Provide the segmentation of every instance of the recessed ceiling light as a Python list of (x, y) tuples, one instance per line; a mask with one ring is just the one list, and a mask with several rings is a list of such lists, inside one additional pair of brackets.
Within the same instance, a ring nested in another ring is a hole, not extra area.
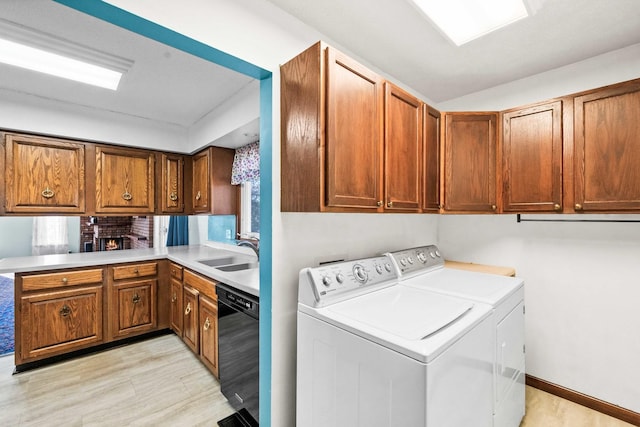
[(523, 0), (448, 0), (444, 1), (428, 0), (411, 0), (444, 34), (450, 40), (458, 46), (524, 18), (530, 15), (529, 14)]
[(109, 89), (116, 90), (123, 74), (134, 63), (132, 61), (106, 54), (17, 24), (0, 19), (0, 62), (10, 65), (44, 73), (75, 81)]

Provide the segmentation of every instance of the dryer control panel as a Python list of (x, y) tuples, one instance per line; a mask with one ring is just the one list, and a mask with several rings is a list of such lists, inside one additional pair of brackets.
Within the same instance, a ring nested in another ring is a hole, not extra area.
[(436, 245), (429, 245), (387, 253), (390, 261), (395, 267), (400, 278), (410, 277), (444, 267), (444, 259)]
[(334, 263), (312, 268), (306, 268), (300, 271), (299, 292), (299, 302), (314, 307), (321, 307), (395, 284), (397, 280), (397, 272), (388, 257), (384, 256)]

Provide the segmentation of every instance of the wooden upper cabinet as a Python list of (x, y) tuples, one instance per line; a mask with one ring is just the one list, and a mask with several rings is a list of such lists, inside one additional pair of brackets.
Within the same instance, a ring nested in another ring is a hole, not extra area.
[(562, 101), (558, 100), (534, 106), (503, 112), (502, 172), (503, 176), (503, 212), (561, 212), (563, 207), (562, 196), (563, 189), (562, 180), (563, 145), (562, 134)]
[(221, 147), (208, 147), (192, 157), (192, 177), (193, 189), (192, 200), (194, 213), (204, 213), (226, 215), (237, 213), (237, 186), (231, 185), (231, 175), (235, 150)]
[(441, 146), (440, 142), (441, 122), (441, 116), (440, 112), (425, 104), (424, 105), (422, 165), (422, 186), (423, 190), (422, 199), (422, 210), (425, 212), (437, 212), (441, 209), (440, 192), (440, 158)]
[(423, 123), (423, 104), (420, 100), (389, 82), (385, 82), (384, 139), (384, 180), (385, 210), (414, 211), (419, 211), (421, 206), (422, 175)]
[(184, 184), (183, 180), (184, 174), (184, 159), (183, 155), (161, 154), (161, 172), (162, 176), (161, 191), (161, 211), (164, 213), (183, 213), (185, 208), (184, 199)]
[(12, 134), (4, 134), (5, 152), (6, 212), (15, 213), (72, 213), (79, 214), (85, 212), (85, 146), (81, 143), (50, 138)]
[(154, 153), (142, 150), (133, 150), (111, 147), (96, 147), (96, 213), (126, 213), (130, 214), (154, 212), (154, 202), (155, 158)]
[(468, 113), (445, 113), (444, 148), (444, 209), (448, 211), (469, 212), (497, 212), (496, 189), (496, 133), (497, 113)]
[(326, 206), (338, 208), (366, 208), (376, 210), (382, 205), (382, 144), (383, 82), (382, 78), (329, 46), (326, 50), (327, 67), (326, 74), (327, 81), (326, 100)]
[(603, 88), (574, 98), (574, 177), (575, 211), (640, 211), (640, 80), (630, 82)]
[(282, 131), (281, 152), (281, 211), (312, 212), (326, 211), (339, 212), (382, 212), (383, 190), (382, 174), (383, 162), (383, 110), (384, 96), (383, 79), (334, 49), (319, 42), (281, 66), (281, 127)]

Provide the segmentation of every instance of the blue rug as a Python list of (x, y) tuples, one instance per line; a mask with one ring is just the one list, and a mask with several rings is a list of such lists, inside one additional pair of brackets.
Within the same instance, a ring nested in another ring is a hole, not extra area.
[(4, 276), (0, 276), (0, 356), (5, 354), (14, 352), (14, 281)]

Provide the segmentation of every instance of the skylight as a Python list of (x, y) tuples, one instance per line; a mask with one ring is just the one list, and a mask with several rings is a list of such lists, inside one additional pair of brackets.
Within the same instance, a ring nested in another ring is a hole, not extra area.
[(122, 75), (132, 67), (133, 61), (113, 55), (67, 40), (0, 18), (0, 62), (11, 65), (75, 81), (113, 90), (117, 89)]
[(519, 20), (525, 18), (529, 15), (523, 0), (439, 0), (412, 0), (419, 9), (455, 44), (459, 46)]
[(0, 39), (0, 62), (11, 65), (40, 72), (59, 77), (113, 90), (117, 90), (122, 73), (46, 51), (7, 40)]

